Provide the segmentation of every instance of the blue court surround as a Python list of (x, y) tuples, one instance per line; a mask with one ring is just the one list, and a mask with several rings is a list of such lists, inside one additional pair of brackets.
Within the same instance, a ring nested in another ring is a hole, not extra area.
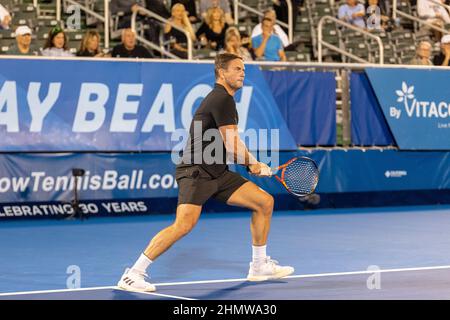
[[(244, 212), (210, 214), (202, 216), (195, 229), (156, 261), (149, 270), (153, 281), (158, 287), (157, 293), (170, 296), (146, 295), (118, 291), (113, 288), (125, 268), (132, 264), (155, 233), (172, 222), (174, 215), (104, 218), (93, 218), (86, 220), (5, 221), (0, 226), (0, 293), (45, 290), (66, 289), (67, 268), (74, 264), (81, 269), (81, 288), (107, 286), (100, 290), (40, 294), (36, 296), (15, 296), (11, 298), (69, 299), (171, 299), (171, 296), (198, 299), (315, 299), (375, 298), (450, 298), (450, 267), (436, 270), (415, 270), (382, 274), (382, 288), (389, 288), (389, 292), (368, 290), (365, 283), (370, 274), (364, 273), (369, 266), (376, 265), (382, 270), (401, 268), (418, 268), (450, 265), (450, 238), (447, 233), (450, 228), (450, 206), (424, 206), (370, 209), (350, 209), (306, 211), (283, 211), (274, 213), (267, 253), (282, 263), (294, 266), (296, 277), (282, 280), (256, 284), (244, 281), (251, 256), (251, 240), (249, 228), (250, 213)], [(228, 280), (220, 282), (167, 285), (161, 283), (188, 282), (200, 280)], [(364, 271), (353, 275), (340, 275), (340, 272)], [(410, 291), (410, 286), (417, 286), (414, 295)], [(320, 276), (325, 273), (338, 273), (333, 276)], [(311, 274), (319, 276), (301, 278)]]

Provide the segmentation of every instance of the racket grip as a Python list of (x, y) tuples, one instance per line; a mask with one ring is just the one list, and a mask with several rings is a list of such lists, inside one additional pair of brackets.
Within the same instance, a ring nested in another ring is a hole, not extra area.
[[(263, 175), (261, 176), (266, 176), (270, 177), (270, 176), (274, 175), (274, 169), (270, 167), (268, 167), (270, 171), (270, 175), (266, 174), (268, 175)], [(246, 169), (249, 174), (252, 174), (248, 166), (247, 165)]]

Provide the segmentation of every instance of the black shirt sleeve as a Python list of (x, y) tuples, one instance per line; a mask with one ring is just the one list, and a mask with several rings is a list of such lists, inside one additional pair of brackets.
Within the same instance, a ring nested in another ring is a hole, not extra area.
[(119, 45), (116, 45), (113, 49), (111, 55), (113, 57), (120, 57), (119, 49)]
[(444, 59), (443, 55), (439, 54), (440, 55), (436, 55), (433, 60), (433, 65), (437, 66), (441, 66), (444, 61)]
[(205, 34), (206, 35), (208, 27), (206, 23), (204, 21), (199, 28), (196, 33), (196, 37), (198, 38), (203, 34)]
[(153, 58), (153, 56), (150, 52), (150, 51), (146, 49), (146, 48), (142, 46), (138, 46), (138, 52), (137, 56), (140, 58)]
[(229, 125), (237, 125), (238, 123), (236, 105), (233, 98), (227, 95), (222, 95), (217, 97), (216, 101), (214, 101), (214, 105), (211, 109), (211, 114), (218, 128), (222, 126)]

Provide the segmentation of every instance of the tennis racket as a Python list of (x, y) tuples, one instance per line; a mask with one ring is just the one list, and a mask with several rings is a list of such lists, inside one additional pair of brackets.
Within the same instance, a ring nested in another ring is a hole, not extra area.
[(317, 164), (310, 158), (301, 156), (293, 158), (288, 161), (274, 170), (272, 168), (272, 173), (281, 170), (278, 175), (274, 174), (273, 176), (285, 187), (288, 192), (296, 196), (301, 197), (314, 193), (319, 180), (319, 170)]
[[(272, 170), (273, 175), (286, 189), (290, 193), (298, 197), (303, 197), (312, 194), (314, 192), (319, 180), (319, 170), (317, 165), (312, 159), (302, 156), (300, 157), (295, 157), (291, 159), (284, 164)], [(278, 171), (278, 175), (273, 173)]]

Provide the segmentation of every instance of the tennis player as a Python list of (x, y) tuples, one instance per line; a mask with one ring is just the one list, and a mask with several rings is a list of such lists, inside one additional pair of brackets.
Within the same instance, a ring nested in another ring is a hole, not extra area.
[[(235, 162), (246, 166), (251, 174), (262, 176), (269, 176), (273, 173), (266, 164), (259, 162), (248, 150), (238, 134), (238, 115), (234, 95), (243, 85), (245, 74), (243, 59), (235, 54), (224, 53), (217, 56), (215, 62), (216, 83), (214, 88), (205, 98), (194, 115), (190, 128), (188, 142), (182, 154), (181, 162), (176, 169), (176, 177), (179, 188), (178, 204), (174, 223), (157, 234), (131, 268), (127, 268), (118, 283), (119, 287), (126, 290), (150, 292), (156, 290), (155, 286), (147, 281), (146, 271), (156, 258), (170, 248), (173, 244), (191, 231), (199, 219), (203, 204), (211, 197), (230, 205), (242, 207), (252, 210), (251, 224), (252, 244), (252, 258), (247, 279), (251, 281), (261, 281), (282, 278), (293, 273), (295, 268), (280, 265), (266, 254), (266, 245), (269, 232), (274, 201), (272, 196), (237, 173), (230, 171), (226, 163), (227, 154), (232, 156)], [(212, 131), (217, 133), (216, 139), (204, 139), (205, 134)], [(206, 150), (216, 150), (209, 155)]]

